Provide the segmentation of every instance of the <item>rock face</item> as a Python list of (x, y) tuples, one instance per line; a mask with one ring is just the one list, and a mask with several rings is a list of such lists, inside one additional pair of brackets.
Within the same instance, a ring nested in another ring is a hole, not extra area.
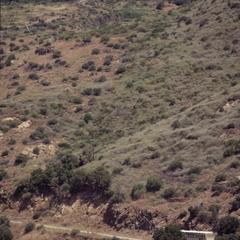
[(160, 216), (159, 212), (152, 209), (148, 210), (149, 209), (143, 209), (136, 207), (131, 206), (125, 207), (121, 207), (117, 205), (109, 205), (104, 215), (104, 219), (105, 223), (106, 223), (112, 227), (114, 227), (117, 229), (127, 228), (139, 230), (151, 231), (155, 226), (154, 219)]

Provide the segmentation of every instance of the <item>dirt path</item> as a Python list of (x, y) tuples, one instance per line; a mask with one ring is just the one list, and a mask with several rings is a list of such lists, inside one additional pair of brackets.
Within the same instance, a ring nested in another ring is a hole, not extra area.
[[(70, 232), (74, 229), (79, 230), (79, 236), (83, 236), (96, 237), (94, 238), (98, 237), (102, 239), (103, 238), (111, 238), (116, 237), (123, 240), (141, 240), (143, 239), (123, 236), (108, 234), (106, 233), (94, 232), (83, 230), (73, 227), (65, 227), (56, 225), (46, 224), (40, 224), (36, 223), (36, 227), (42, 226), (43, 227), (46, 229), (47, 229), (58, 232), (63, 232), (72, 233)], [(11, 224), (24, 225), (25, 223), (24, 221), (14, 220), (10, 220)]]

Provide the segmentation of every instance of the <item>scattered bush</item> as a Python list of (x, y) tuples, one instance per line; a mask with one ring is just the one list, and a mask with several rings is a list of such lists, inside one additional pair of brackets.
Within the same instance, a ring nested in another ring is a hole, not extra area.
[(147, 191), (150, 192), (154, 192), (159, 191), (162, 185), (162, 183), (160, 181), (153, 177), (149, 177), (151, 178), (148, 178), (146, 185), (146, 187), (145, 185)]

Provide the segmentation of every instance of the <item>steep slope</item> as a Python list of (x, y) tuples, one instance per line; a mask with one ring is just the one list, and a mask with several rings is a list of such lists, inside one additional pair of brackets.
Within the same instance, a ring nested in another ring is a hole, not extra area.
[[(55, 210), (68, 222), (98, 225), (105, 223), (113, 227), (149, 230), (157, 226), (176, 221), (188, 228), (210, 229), (218, 217), (230, 212), (239, 217), (239, 209), (232, 209), (232, 202), (239, 192), (240, 114), (240, 57), (239, 4), (235, 1), (222, 1), (198, 0), (180, 6), (165, 2), (163, 9), (157, 10), (155, 1), (91, 1), (75, 3), (49, 3), (45, 5), (19, 4), (3, 6), (1, 54), (0, 110), (1, 122), (0, 131), (1, 160), (2, 210), (9, 204), (15, 209), (33, 208), (33, 214), (43, 212), (43, 218), (59, 221)], [(57, 207), (46, 207), (39, 196), (45, 194), (47, 202)], [(198, 214), (192, 219), (190, 207), (197, 207)], [(92, 223), (85, 223), (84, 218), (91, 215)], [(17, 11), (17, 18), (11, 18), (11, 11)], [(31, 215), (23, 210), (22, 217)], [(156, 187), (146, 187), (149, 182)], [(71, 205), (74, 212), (64, 204)], [(67, 207), (66, 214), (61, 210)]]

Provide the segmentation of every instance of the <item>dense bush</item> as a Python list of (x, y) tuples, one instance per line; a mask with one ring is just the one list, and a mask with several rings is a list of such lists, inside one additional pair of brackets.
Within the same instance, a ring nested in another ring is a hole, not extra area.
[(217, 236), (216, 235), (215, 240), (240, 240), (240, 236), (239, 235), (231, 234), (226, 234), (228, 235)]
[(230, 216), (227, 216), (220, 218), (217, 223), (214, 229), (218, 234), (218, 235), (231, 234), (235, 234), (237, 230), (240, 226), (240, 224), (239, 220), (235, 217)]
[(0, 240), (9, 240), (13, 239), (13, 235), (10, 229), (10, 223), (7, 217), (3, 216), (0, 216)]
[(0, 225), (0, 240), (11, 240), (13, 239), (13, 235), (9, 227), (3, 224), (4, 225)]
[(79, 169), (78, 171), (74, 172), (73, 176), (71, 180), (71, 189), (72, 193), (75, 193), (87, 190), (88, 191), (98, 192), (104, 194), (108, 191), (111, 183), (111, 176), (109, 172), (107, 171), (105, 167), (98, 167), (98, 168), (91, 170), (88, 171), (84, 169)]
[(146, 188), (147, 191), (150, 192), (154, 192), (159, 191), (162, 185), (162, 183), (160, 181), (153, 177), (151, 177), (147, 179)]
[(175, 225), (169, 225), (164, 228), (160, 229), (155, 229), (154, 233), (153, 234), (153, 239), (156, 240), (187, 240), (181, 231), (180, 227), (179, 227)]

